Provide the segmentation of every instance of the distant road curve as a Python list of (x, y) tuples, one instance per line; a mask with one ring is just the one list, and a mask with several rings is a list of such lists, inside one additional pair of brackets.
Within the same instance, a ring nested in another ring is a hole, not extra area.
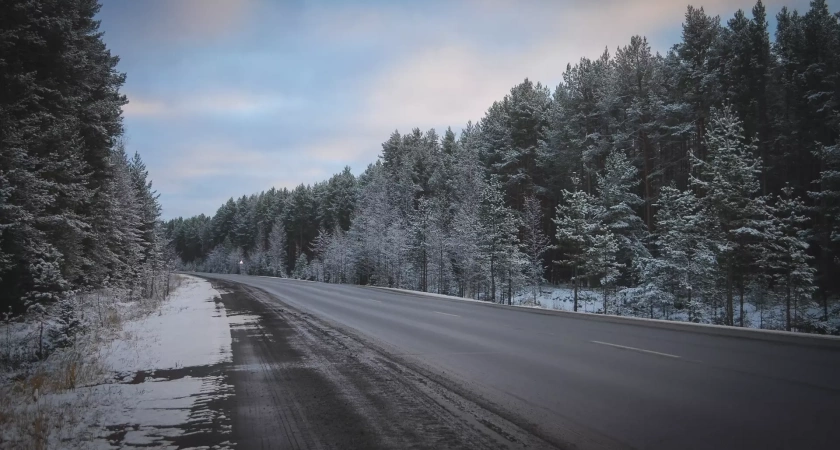
[(840, 339), (787, 337), (784, 333), (753, 333), (697, 328), (619, 319), (594, 320), (574, 314), (551, 314), (526, 308), (506, 308), (421, 294), (370, 288), (261, 277), (199, 273), (193, 275), (236, 282), (261, 289), (279, 301), (344, 327), (440, 374), (504, 411), (523, 425), (556, 442), (566, 443), (578, 448), (601, 448), (609, 442), (642, 449), (836, 449), (840, 436)]

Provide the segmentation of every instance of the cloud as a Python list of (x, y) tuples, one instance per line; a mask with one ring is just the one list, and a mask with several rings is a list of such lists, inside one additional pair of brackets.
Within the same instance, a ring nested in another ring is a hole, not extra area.
[(125, 26), (129, 27), (132, 34), (141, 35), (154, 41), (195, 41), (203, 39), (224, 37), (245, 27), (255, 12), (256, 3), (249, 0), (185, 0), (167, 1), (159, 0), (155, 1), (131, 2), (135, 5), (127, 5), (132, 11), (131, 17), (126, 17)]
[[(523, 33), (529, 38), (526, 42), (509, 46), (488, 45), (486, 41), (474, 35), (464, 35), (443, 41), (428, 38), (416, 51), (403, 54), (359, 88), (365, 95), (361, 114), (355, 118), (356, 125), (364, 129), (391, 130), (395, 128), (461, 126), (467, 121), (480, 119), (493, 101), (500, 100), (513, 86), (527, 78), (549, 84), (552, 89), (570, 62), (573, 66), (581, 57), (596, 58), (607, 48), (613, 55), (617, 47), (629, 44), (630, 38), (637, 34), (655, 36), (665, 30), (678, 30), (686, 10), (685, 3), (666, 0), (588, 2), (578, 1), (564, 2), (548, 1), (522, 2), (511, 0), (476, 0), (467, 3), (478, 8), (473, 16), (483, 23), (497, 23), (502, 16), (507, 28), (496, 32), (504, 37)], [(708, 0), (703, 3), (708, 14), (725, 14), (723, 21), (738, 8), (751, 9), (754, 0)], [(666, 51), (675, 41), (658, 42), (650, 40), (654, 51)], [(379, 20), (393, 23), (397, 18)], [(459, 18), (450, 26), (457, 27)], [(782, 2), (771, 0), (770, 4)]]
[[(602, 0), (481, 0), (409, 2), (378, 0), (367, 2), (294, 2), (209, 0), (148, 1), (140, 2), (105, 2), (103, 8), (106, 43), (124, 58), (119, 68), (130, 73), (125, 87), (130, 101), (124, 108), (127, 131), (136, 141), (132, 148), (141, 151), (164, 201), (166, 216), (212, 211), (229, 196), (254, 193), (272, 186), (287, 187), (323, 180), (349, 164), (357, 174), (376, 158), (393, 129), (458, 127), (481, 118), (488, 107), (526, 77), (554, 88), (568, 63), (575, 64), (582, 57), (597, 58), (607, 46), (612, 54), (635, 34), (647, 35), (654, 51), (665, 51), (678, 40), (687, 3), (703, 4), (709, 14), (720, 14), (724, 23), (738, 7), (749, 10), (756, 0)], [(808, 0), (764, 0), (771, 16), (783, 2), (806, 9)]]
[(138, 96), (128, 95), (129, 103), (123, 107), (125, 117), (148, 117), (163, 118), (210, 115), (245, 116), (261, 114), (269, 114), (298, 107), (304, 103), (301, 99), (295, 99), (269, 94), (259, 95), (237, 92), (220, 92), (214, 93), (196, 92), (187, 97), (175, 98), (166, 100), (148, 99)]

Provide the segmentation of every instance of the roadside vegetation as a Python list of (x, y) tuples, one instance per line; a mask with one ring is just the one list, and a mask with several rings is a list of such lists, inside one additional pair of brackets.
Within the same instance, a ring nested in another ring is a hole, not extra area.
[[(157, 312), (165, 299), (166, 293), (176, 289), (181, 279), (176, 276), (154, 280), (156, 295), (145, 296), (129, 290), (107, 288), (68, 297), (45, 308), (42, 313), (16, 317), (8, 316), (0, 326), (0, 428), (0, 442), (4, 448), (40, 449), (80, 446), (102, 430), (90, 427), (101, 419), (103, 398), (108, 394), (90, 388), (114, 381), (114, 373), (108, 362), (107, 345), (117, 339), (132, 341), (132, 337), (124, 334), (122, 325)], [(110, 401), (129, 401), (111, 397)]]

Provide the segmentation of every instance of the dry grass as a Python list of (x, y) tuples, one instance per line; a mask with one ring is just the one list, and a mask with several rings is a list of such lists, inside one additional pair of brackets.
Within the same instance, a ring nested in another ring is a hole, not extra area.
[[(0, 367), (0, 395), (0, 448), (29, 449), (37, 450), (57, 447), (78, 448), (93, 431), (85, 426), (96, 415), (99, 398), (93, 395), (88, 387), (106, 383), (111, 374), (100, 358), (100, 350), (122, 333), (123, 324), (155, 312), (163, 304), (164, 298), (125, 301), (130, 296), (124, 291), (103, 291), (79, 297), (79, 306), (90, 319), (89, 327), (82, 336), (78, 336), (73, 346), (57, 350), (44, 360)], [(171, 293), (184, 281), (182, 277), (173, 274), (168, 281)], [(23, 336), (22, 341), (8, 344), (29, 348), (34, 344)]]

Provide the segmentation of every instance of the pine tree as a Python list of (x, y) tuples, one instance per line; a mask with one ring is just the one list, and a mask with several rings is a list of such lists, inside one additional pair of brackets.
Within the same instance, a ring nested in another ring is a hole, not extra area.
[(589, 257), (587, 250), (593, 243), (592, 239), (595, 233), (601, 226), (599, 219), (605, 212), (604, 208), (600, 205), (594, 197), (577, 188), (580, 184), (580, 178), (573, 177), (572, 184), (576, 187), (575, 191), (563, 191), (563, 202), (557, 206), (555, 221), (557, 228), (555, 237), (560, 244), (564, 257), (556, 263), (573, 268), (572, 280), (574, 292), (574, 311), (578, 311), (578, 304), (580, 281), (588, 277)]
[(417, 208), (409, 218), (410, 250), (417, 271), (418, 279), (417, 289), (424, 292), (428, 292), (429, 286), (429, 274), (431, 238), (434, 233), (433, 228), (433, 222), (431, 202), (426, 198), (420, 198)]
[(631, 205), (635, 208), (643, 206), (642, 220), (650, 230), (653, 221), (653, 212), (652, 205), (658, 178), (663, 175), (654, 172), (657, 162), (657, 147), (662, 145), (663, 124), (659, 122), (665, 93), (662, 87), (661, 74), (664, 62), (659, 55), (653, 55), (645, 37), (633, 36), (629, 45), (618, 49), (615, 56), (615, 80), (618, 97), (619, 123), (614, 134), (615, 148), (633, 149), (633, 161), (640, 161), (643, 198), (638, 205)]
[(78, 313), (75, 299), (71, 297), (63, 297), (57, 303), (51, 327), (49, 328), (48, 335), (51, 347), (62, 348), (68, 347), (74, 345), (76, 341), (76, 336), (84, 330), (84, 325)]
[(0, 288), (0, 302), (22, 312), (22, 299), (57, 300), (66, 290), (95, 288), (110, 282), (122, 283), (132, 278), (136, 268), (127, 266), (131, 249), (119, 249), (115, 243), (133, 233), (133, 228), (118, 229), (115, 222), (126, 218), (109, 214), (117, 211), (112, 202), (120, 202), (113, 179), (121, 177), (113, 163), (112, 151), (122, 133), (121, 108), (127, 100), (119, 91), (126, 77), (115, 69), (119, 59), (105, 47), (96, 17), (100, 6), (96, 0), (81, 0), (44, 4), (30, 1), (14, 0), (4, 5), (0, 25), (0, 148)]
[(659, 209), (656, 216), (656, 232), (654, 239), (655, 257), (651, 256), (645, 260), (643, 280), (648, 286), (650, 317), (654, 318), (654, 307), (661, 306), (686, 307), (689, 321), (700, 320), (702, 303), (710, 301), (714, 293), (713, 289), (716, 266), (715, 251), (717, 246), (710, 238), (716, 234), (713, 219), (705, 214), (698, 200), (691, 191), (679, 191), (671, 185), (661, 188), (658, 204)]
[(603, 214), (599, 219), (604, 226), (611, 232), (618, 245), (617, 261), (624, 270), (624, 280), (630, 284), (635, 284), (638, 279), (639, 263), (650, 255), (644, 244), (647, 237), (647, 229), (641, 217), (635, 212), (634, 208), (640, 207), (644, 202), (634, 191), (639, 182), (637, 169), (631, 165), (624, 153), (618, 150), (613, 150), (607, 157), (602, 175), (598, 173), (598, 202), (603, 208)]
[(616, 260), (619, 249), (618, 242), (611, 230), (606, 227), (601, 227), (595, 234), (590, 237), (591, 241), (585, 252), (587, 272), (590, 276), (596, 277), (602, 289), (603, 299), (603, 314), (608, 314), (609, 308), (608, 297), (610, 291), (617, 281), (620, 274), (620, 269), (624, 266)]
[(692, 110), (693, 121), (697, 138), (695, 152), (703, 156), (700, 147), (705, 135), (710, 108), (719, 102), (718, 75), (714, 56), (721, 31), (719, 16), (712, 17), (707, 15), (702, 7), (698, 9), (688, 5), (682, 30), (682, 42), (675, 47), (676, 53), (680, 61), (678, 72), (678, 86), (686, 102)]
[(525, 273), (531, 286), (533, 302), (537, 303), (537, 296), (541, 285), (544, 281), (545, 266), (544, 261), (544, 255), (551, 247), (550, 239), (543, 233), (543, 220), (542, 207), (538, 199), (532, 195), (525, 198), (523, 210), (523, 221), (522, 219), (523, 231), (522, 248), (526, 258), (527, 264), (525, 268)]
[(287, 243), (285, 230), (281, 221), (277, 220), (273, 225), (270, 234), (269, 232), (267, 255), (269, 269), (272, 276), (281, 277), (285, 278), (287, 276), (286, 267)]
[[(479, 215), (483, 230), (483, 238), (481, 244), (482, 251), (488, 264), (487, 270), (490, 280), (490, 300), (496, 302), (497, 296), (497, 289), (507, 277), (508, 289), (508, 304), (512, 302), (512, 278), (514, 267), (518, 265), (521, 256), (518, 250), (518, 232), (517, 221), (512, 211), (505, 205), (500, 183), (494, 179), (484, 189)], [(503, 293), (498, 302), (504, 302)]]
[(808, 305), (815, 289), (814, 282), (815, 269), (808, 263), (814, 258), (807, 253), (808, 245), (805, 227), (808, 221), (807, 209), (802, 200), (794, 196), (794, 189), (788, 184), (782, 191), (772, 208), (774, 219), (767, 245), (767, 249), (760, 262), (770, 273), (776, 284), (781, 290), (785, 308), (785, 329), (790, 332), (796, 321), (791, 319), (791, 310), (795, 313), (798, 305)]
[(760, 165), (755, 155), (755, 144), (744, 139), (741, 123), (730, 107), (726, 106), (721, 110), (712, 109), (711, 127), (706, 137), (709, 156), (708, 162), (694, 157), (699, 176), (691, 178), (693, 187), (704, 194), (701, 200), (705, 213), (716, 220), (714, 230), (719, 230), (721, 243), (717, 256), (724, 278), (726, 301), (725, 322), (730, 325), (734, 325), (733, 297), (737, 290), (740, 300), (741, 310), (740, 323), (742, 327), (744, 318), (743, 309), (746, 281), (751, 268), (756, 246), (766, 239), (767, 210), (763, 198), (758, 197)]

